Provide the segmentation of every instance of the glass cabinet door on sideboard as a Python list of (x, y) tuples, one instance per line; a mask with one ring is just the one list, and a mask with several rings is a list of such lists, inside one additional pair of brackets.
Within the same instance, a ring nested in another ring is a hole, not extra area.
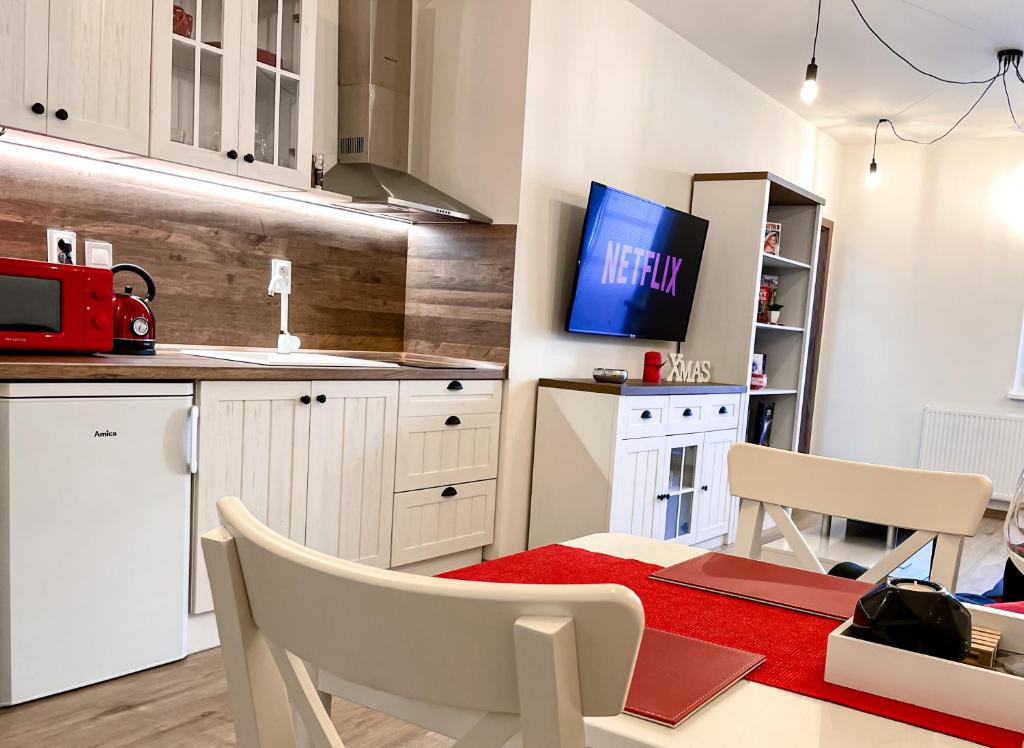
[(662, 529), (659, 538), (687, 544), (694, 540), (695, 518), (698, 466), (703, 435), (698, 433), (669, 436), (666, 440), (666, 448), (664, 492), (657, 496), (664, 519), (659, 525)]

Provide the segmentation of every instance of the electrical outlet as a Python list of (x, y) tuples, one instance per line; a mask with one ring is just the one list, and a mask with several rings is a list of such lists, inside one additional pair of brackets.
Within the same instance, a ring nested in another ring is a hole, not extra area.
[(76, 264), (77, 256), (77, 242), (75, 232), (58, 229), (47, 229), (47, 262), (58, 264)]
[(110, 243), (90, 240), (86, 240), (84, 244), (85, 260), (85, 265), (90, 267), (110, 269), (113, 265), (112, 252), (112, 246)]
[(292, 265), (291, 261), (279, 259), (272, 259), (272, 263), (271, 284), (274, 284), (280, 278), (282, 282), (274, 289), (279, 293), (291, 293), (292, 271)]

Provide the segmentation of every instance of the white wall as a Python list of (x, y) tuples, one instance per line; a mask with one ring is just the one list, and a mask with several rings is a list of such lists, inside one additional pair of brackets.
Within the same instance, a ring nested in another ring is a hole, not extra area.
[(590, 180), (597, 180), (686, 210), (689, 206), (691, 177), (694, 172), (769, 170), (832, 199), (840, 150), (831, 139), (625, 0), (533, 0), (530, 22), (523, 156), (518, 228), (509, 383), (500, 468), (497, 538), (490, 556), (513, 552), (525, 545), (531, 476), (536, 380), (541, 377), (589, 377), (594, 365), (623, 366), (638, 375), (645, 349), (669, 350), (672, 345), (565, 334), (562, 329)]
[(874, 191), (863, 185), (871, 149), (846, 147), (831, 261), (812, 450), (826, 455), (903, 466), (916, 466), (923, 408), (927, 403), (979, 412), (1024, 414), (1024, 404), (1006, 398), (1014, 376), (1024, 303), (1024, 137), (938, 143), (928, 148), (903, 144), (879, 146), (877, 159), (884, 182)]
[(417, 0), (414, 6), (413, 67), (409, 172), (485, 214), (496, 223), (516, 223), (518, 214), (530, 7), (530, 0)]

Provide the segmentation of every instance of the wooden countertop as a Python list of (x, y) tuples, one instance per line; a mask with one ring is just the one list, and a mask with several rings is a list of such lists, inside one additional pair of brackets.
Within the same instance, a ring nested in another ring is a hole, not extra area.
[(251, 364), (186, 355), (175, 349), (159, 348), (155, 356), (140, 356), (105, 354), (81, 355), (26, 354), (0, 354), (0, 381), (136, 380), (183, 381), (212, 380), (362, 380), (504, 379), (504, 366), (466, 360), (407, 353), (316, 351), (400, 364), (399, 368), (289, 367)]
[(656, 384), (647, 383), (633, 378), (622, 384), (598, 382), (592, 379), (539, 379), (539, 386), (558, 389), (565, 389), (620, 396), (661, 395), (688, 395), (738, 393), (746, 392), (748, 388), (744, 385), (715, 383), (696, 384), (663, 382)]

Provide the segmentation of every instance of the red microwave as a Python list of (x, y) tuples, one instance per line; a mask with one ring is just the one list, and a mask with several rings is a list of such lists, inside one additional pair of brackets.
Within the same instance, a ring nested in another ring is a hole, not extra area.
[(113, 283), (111, 270), (105, 269), (0, 257), (0, 350), (104, 352), (112, 349), (112, 313)]

